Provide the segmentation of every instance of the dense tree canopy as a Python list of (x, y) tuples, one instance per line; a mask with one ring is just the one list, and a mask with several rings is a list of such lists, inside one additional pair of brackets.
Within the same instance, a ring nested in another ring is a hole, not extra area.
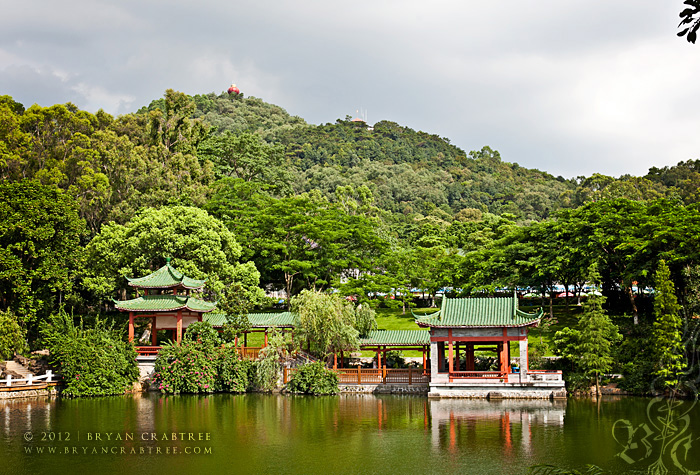
[(18, 182), (0, 182), (0, 310), (12, 310), (22, 323), (31, 327), (36, 320), (47, 317), (66, 295), (73, 291), (78, 274), (83, 262), (80, 241), (84, 233), (84, 221), (79, 218), (77, 204), (70, 196), (55, 187), (42, 185), (35, 181), (23, 180)]
[(124, 225), (113, 223), (104, 226), (101, 231), (86, 247), (88, 262), (84, 282), (86, 288), (101, 298), (116, 297), (116, 290), (126, 291), (126, 277), (141, 277), (165, 265), (166, 258), (172, 258), (171, 264), (185, 275), (197, 279), (207, 279), (207, 289), (218, 295), (228, 286), (241, 285), (241, 291), (249, 295), (251, 300), (256, 301), (262, 296), (262, 290), (258, 287), (260, 275), (252, 262), (240, 263), (241, 249), (234, 236), (220, 221), (198, 208), (176, 206), (145, 209)]

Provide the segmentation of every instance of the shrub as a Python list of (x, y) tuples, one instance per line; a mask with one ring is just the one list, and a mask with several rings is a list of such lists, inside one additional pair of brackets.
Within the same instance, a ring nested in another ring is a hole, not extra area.
[(402, 368), (406, 367), (406, 363), (404, 358), (401, 352), (397, 351), (387, 351), (386, 354), (386, 364), (387, 368)]
[(218, 333), (209, 322), (194, 322), (187, 326), (186, 330), (183, 337), (186, 340), (197, 342), (208, 347), (213, 347), (219, 345), (221, 341)]
[(207, 393), (214, 392), (216, 388), (217, 371), (215, 357), (211, 347), (191, 341), (184, 341), (179, 345), (172, 343), (163, 346), (157, 357), (154, 370), (153, 381), (157, 388), (166, 393)]
[(73, 317), (60, 310), (59, 314), (51, 316), (48, 325), (42, 329), (42, 338), (50, 352), (50, 357), (53, 364), (59, 367), (64, 381), (63, 395), (71, 397), (109, 395), (121, 394), (128, 390), (138, 378), (139, 372), (136, 360), (137, 355), (133, 345), (122, 340), (123, 332), (98, 319), (92, 328), (84, 328), (82, 318), (79, 325), (75, 325)]
[(216, 388), (217, 391), (241, 393), (245, 392), (251, 388), (253, 383), (255, 371), (255, 366), (252, 361), (244, 360), (239, 360), (235, 347), (232, 345), (227, 345), (218, 349), (217, 379)]
[(15, 353), (21, 353), (27, 349), (26, 345), (25, 336), (15, 317), (10, 311), (4, 312), (0, 311), (0, 359), (5, 360), (11, 359)]
[(189, 340), (180, 345), (170, 344), (163, 347), (156, 360), (153, 378), (153, 384), (163, 393), (211, 393), (215, 391), (232, 392), (245, 392), (251, 388), (255, 373), (255, 365), (249, 361), (240, 361), (234, 346), (228, 344), (216, 347), (200, 342)]
[(334, 372), (325, 368), (323, 362), (319, 362), (308, 363), (299, 367), (293, 374), (287, 386), (288, 391), (294, 393), (321, 395), (337, 394), (339, 392), (338, 383), (339, 382), (338, 375)]

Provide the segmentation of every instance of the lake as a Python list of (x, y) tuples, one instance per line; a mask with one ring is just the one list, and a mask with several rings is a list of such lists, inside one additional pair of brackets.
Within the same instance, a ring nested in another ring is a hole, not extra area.
[(548, 463), (564, 468), (582, 468), (587, 464), (596, 464), (610, 473), (643, 473), (660, 460), (671, 473), (683, 473), (674, 464), (693, 470), (700, 470), (700, 408), (687, 400), (670, 409), (667, 401), (638, 398), (605, 398), (599, 405), (588, 399), (553, 401), (430, 399), (416, 396), (343, 395), (330, 397), (312, 397), (262, 394), (191, 396), (162, 396), (158, 394), (138, 394), (127, 396), (72, 400), (53, 398), (0, 401), (0, 419), (3, 441), (0, 462), (0, 473), (16, 474), (61, 473), (135, 474), (214, 473), (418, 473), (525, 474), (529, 465)]

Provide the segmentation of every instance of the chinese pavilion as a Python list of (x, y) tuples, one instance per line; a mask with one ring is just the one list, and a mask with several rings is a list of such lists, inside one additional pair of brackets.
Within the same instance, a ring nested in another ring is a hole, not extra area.
[[(531, 314), (519, 311), (517, 295), (511, 297), (499, 298), (444, 298), (439, 312), (424, 316), (416, 316), (416, 324), (430, 329), (431, 380), (429, 395), (434, 396), (453, 396), (480, 397), (484, 392), (498, 394), (505, 391), (522, 393), (516, 397), (541, 397), (545, 394), (536, 394), (532, 391), (547, 392), (557, 396), (564, 388), (561, 373), (528, 369), (528, 332), (530, 328), (538, 325), (543, 315), (543, 310)], [(479, 372), (475, 366), (475, 351), (495, 354), (497, 368)], [(511, 371), (511, 344), (516, 342), (519, 348), (519, 367), (517, 372)]]
[[(166, 258), (166, 265), (145, 277), (129, 279), (128, 285), (136, 289), (137, 298), (124, 301), (115, 301), (115, 305), (118, 310), (129, 313), (129, 325), (128, 330), (129, 342), (134, 340), (134, 318), (151, 318), (151, 347), (137, 347), (138, 353), (157, 353), (157, 330), (173, 330), (173, 340), (180, 343), (182, 339), (183, 330), (191, 323), (203, 320), (203, 314), (213, 311), (217, 304), (206, 302), (189, 294), (193, 291), (200, 291), (204, 286), (206, 281), (191, 279), (178, 271), (170, 265), (170, 258)], [(139, 296), (139, 290), (143, 290), (143, 295)]]

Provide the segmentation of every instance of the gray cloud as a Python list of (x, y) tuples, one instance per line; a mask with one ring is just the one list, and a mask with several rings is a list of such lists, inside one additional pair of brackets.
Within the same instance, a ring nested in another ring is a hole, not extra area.
[(72, 102), (88, 110), (104, 109), (116, 114), (133, 111), (172, 88), (192, 94), (223, 91), (233, 79), (246, 95), (258, 96), (314, 123), (332, 122), (361, 108), (367, 110), (369, 121), (388, 120), (446, 137), (467, 151), (488, 145), (501, 151), (503, 159), (568, 177), (599, 172), (613, 175), (646, 173), (648, 167), (668, 165), (697, 156), (699, 117), (693, 99), (699, 94), (697, 48), (674, 36), (681, 3), (650, 0), (551, 0), (486, 2), (458, 1), (421, 2), (406, 0), (331, 2), (313, 0), (260, 2), (106, 1), (16, 2), (0, 0), (3, 16), (0, 20), (0, 94), (8, 94), (26, 105)]

